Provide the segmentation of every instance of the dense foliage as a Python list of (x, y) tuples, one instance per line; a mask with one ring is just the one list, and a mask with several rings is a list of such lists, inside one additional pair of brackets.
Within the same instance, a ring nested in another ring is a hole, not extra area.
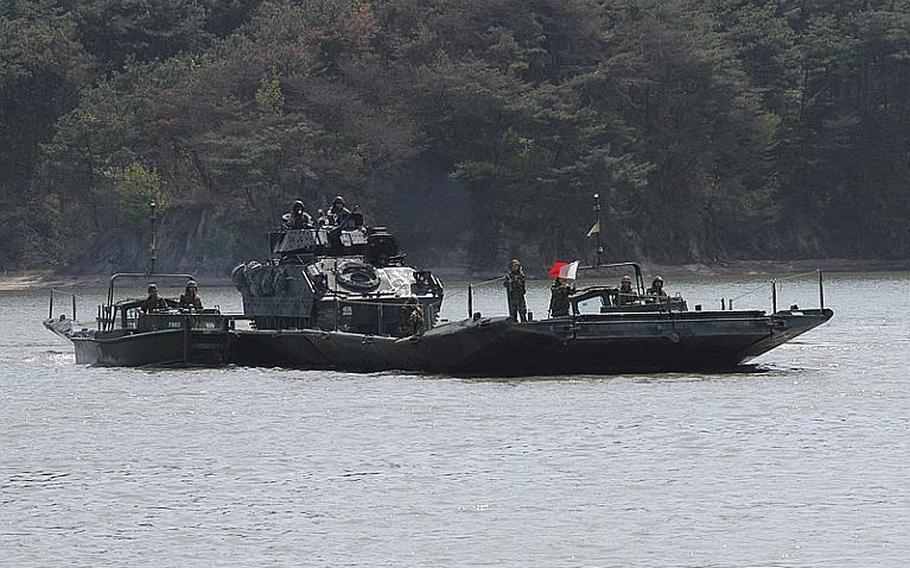
[(511, 256), (543, 261), (589, 252), (590, 195), (599, 191), (604, 201), (604, 239), (609, 258), (643, 257), (665, 262), (808, 256), (907, 258), (910, 249), (910, 0), (0, 0), (0, 270), (33, 266), (138, 267), (149, 234), (145, 202), (154, 197), (162, 205), (164, 258), (176, 267), (219, 271), (251, 254), (263, 254), (263, 232), (298, 195), (313, 209), (342, 192), (375, 221), (391, 224), (423, 262), (488, 267)]

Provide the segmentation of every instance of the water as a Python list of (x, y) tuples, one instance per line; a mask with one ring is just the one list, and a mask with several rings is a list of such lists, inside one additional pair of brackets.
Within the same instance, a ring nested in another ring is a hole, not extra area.
[[(910, 274), (830, 275), (826, 288), (828, 305), (837, 311), (833, 322), (761, 358), (757, 371), (728, 375), (661, 375), (494, 381), (386, 373), (365, 375), (268, 369), (146, 371), (76, 367), (70, 346), (42, 329), (38, 320), (46, 315), (46, 293), (0, 291), (0, 566), (518, 566), (904, 566), (910, 553), (910, 451), (907, 440), (910, 388), (906, 379), (910, 344)], [(761, 279), (745, 277), (722, 282), (670, 279), (668, 286), (709, 307), (757, 286)], [(780, 303), (811, 305), (817, 291), (810, 281), (786, 284)], [(233, 310), (240, 300), (230, 289), (202, 289), (203, 299)], [(488, 314), (503, 307), (496, 287), (478, 291), (476, 307)], [(529, 293), (529, 305), (541, 316), (546, 299), (545, 283), (537, 283)], [(763, 288), (735, 307), (764, 307), (770, 292)], [(79, 312), (91, 315), (102, 291), (80, 300)], [(463, 295), (445, 306), (446, 317), (462, 316)]]

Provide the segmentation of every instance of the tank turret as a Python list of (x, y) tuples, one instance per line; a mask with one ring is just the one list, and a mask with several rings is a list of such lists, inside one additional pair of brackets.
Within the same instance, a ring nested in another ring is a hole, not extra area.
[(410, 335), (414, 330), (402, 325), (402, 313), (411, 297), (417, 300), (423, 315), (421, 327), (426, 330), (436, 322), (444, 292), (442, 283), (429, 271), (409, 267), (395, 237), (384, 227), (367, 227), (360, 213), (347, 214), (339, 223), (301, 228), (285, 228), (269, 233), (270, 258), (266, 261), (251, 261), (237, 266), (232, 273), (232, 280), (242, 295), (244, 315), (252, 319), (257, 329), (298, 329), (311, 328), (393, 336)]

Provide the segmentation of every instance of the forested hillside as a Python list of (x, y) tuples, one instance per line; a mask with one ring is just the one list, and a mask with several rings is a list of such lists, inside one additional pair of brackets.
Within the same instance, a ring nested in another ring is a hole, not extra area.
[(591, 193), (603, 195), (606, 256), (676, 262), (745, 258), (845, 257), (910, 258), (910, 0), (150, 0), (0, 0), (0, 270), (41, 267), (99, 270), (142, 267), (150, 228), (145, 204), (152, 196), (161, 204), (163, 261), (167, 267), (223, 273), (234, 263), (265, 252), (264, 232), (299, 195), (312, 211), (338, 192), (360, 206), (370, 221), (391, 226), (421, 263), (486, 268), (514, 255), (540, 262), (589, 252)]

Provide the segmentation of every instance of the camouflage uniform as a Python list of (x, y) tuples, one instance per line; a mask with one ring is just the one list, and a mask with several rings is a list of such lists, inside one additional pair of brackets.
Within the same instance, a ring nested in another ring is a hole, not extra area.
[(654, 279), (651, 287), (646, 290), (647, 296), (651, 297), (650, 299), (657, 302), (662, 302), (667, 301), (669, 297), (663, 288), (663, 279), (659, 276)]
[(339, 195), (335, 197), (328, 213), (328, 217), (332, 224), (336, 226), (340, 225), (352, 212), (345, 206), (345, 202), (343, 197)]
[(198, 311), (202, 311), (203, 307), (201, 300), (198, 296), (194, 295), (195, 296), (190, 297), (186, 294), (181, 294), (179, 301), (179, 307), (182, 309), (194, 309)]
[(619, 305), (624, 305), (633, 304), (637, 302), (639, 298), (637, 292), (631, 287), (631, 278), (627, 276), (622, 278), (622, 282), (617, 295)]
[(303, 229), (312, 227), (312, 219), (310, 215), (305, 212), (303, 202), (298, 200), (293, 204), (291, 212), (286, 214), (282, 217), (285, 228), (290, 229)]
[(180, 295), (178, 305), (180, 309), (193, 309), (199, 311), (203, 309), (201, 300), (198, 296), (198, 285), (195, 280), (190, 279), (187, 283), (185, 293)]
[[(526, 277), (517, 261), (513, 261), (512, 265), (512, 269), (504, 278), (503, 284), (506, 289), (508, 302), (509, 314), (512, 319), (523, 322), (527, 321), (527, 310), (525, 297), (526, 291)], [(517, 271), (514, 270), (517, 265)]]
[(402, 307), (400, 313), (399, 326), (399, 330), (402, 336), (409, 336), (417, 334), (423, 331), (424, 323), (423, 311), (416, 298), (410, 298)]
[(153, 313), (166, 311), (168, 307), (167, 301), (162, 297), (155, 295), (156, 296), (149, 295), (149, 297), (141, 304), (140, 309), (143, 313)]
[(564, 280), (556, 279), (551, 287), (550, 313), (551, 317), (559, 317), (569, 315), (570, 307), (569, 297), (573, 290)]

